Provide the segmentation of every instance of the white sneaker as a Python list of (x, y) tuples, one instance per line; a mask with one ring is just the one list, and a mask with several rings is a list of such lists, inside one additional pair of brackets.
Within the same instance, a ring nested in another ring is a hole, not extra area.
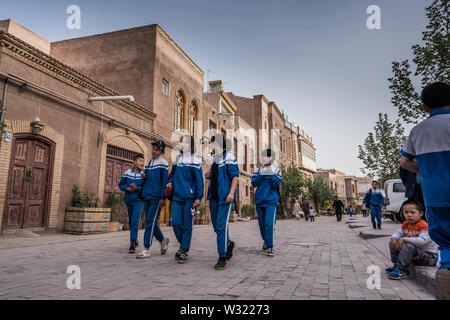
[(163, 255), (167, 252), (169, 241), (169, 239), (168, 238), (164, 238), (160, 243), (161, 247), (161, 254)]
[(149, 258), (150, 256), (150, 249), (148, 249), (144, 248), (141, 253), (137, 254), (136, 258), (139, 259)]

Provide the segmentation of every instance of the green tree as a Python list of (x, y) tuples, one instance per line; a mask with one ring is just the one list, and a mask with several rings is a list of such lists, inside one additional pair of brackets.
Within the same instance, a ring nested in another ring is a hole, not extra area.
[[(426, 31), (422, 32), (423, 46), (417, 44), (412, 46), (413, 53), (414, 57), (412, 61), (415, 66), (415, 70), (411, 71), (411, 65), (408, 59), (401, 62), (396, 61), (392, 62), (393, 77), (387, 79), (391, 84), (389, 87), (393, 96), (391, 100), (393, 104), (398, 110), (398, 114), (401, 119), (407, 123), (417, 123), (426, 116), (426, 113), (422, 110), (420, 96), (414, 87), (413, 82), (420, 80), (422, 87), (435, 81), (450, 82), (450, 15), (450, 4), (449, 0), (435, 0), (429, 7), (425, 8), (429, 22), (426, 27)], [(413, 72), (414, 78), (410, 77)]]
[(390, 123), (387, 114), (379, 113), (377, 122), (374, 128), (374, 133), (370, 132), (364, 142), (363, 146), (359, 145), (358, 147), (359, 151), (358, 157), (363, 163), (365, 167), (360, 169), (363, 173), (373, 177), (376, 176), (385, 179), (397, 177), (399, 173), (400, 149), (403, 145), (406, 139), (404, 132), (404, 129), (398, 119), (394, 123)]
[(281, 192), (281, 202), (280, 206), (283, 213), (285, 212), (287, 208), (285, 208), (287, 202), (289, 201), (290, 206), (289, 207), (290, 213), (292, 213), (292, 209), (295, 201), (300, 195), (304, 195), (306, 190), (306, 180), (302, 172), (296, 167), (292, 166), (287, 169), (282, 168), (282, 172), (283, 176)]
[(307, 194), (308, 198), (312, 199), (315, 205), (316, 210), (322, 210), (326, 205), (326, 203), (334, 198), (337, 192), (327, 184), (322, 177), (317, 177), (316, 179), (307, 181), (307, 186), (308, 192)]

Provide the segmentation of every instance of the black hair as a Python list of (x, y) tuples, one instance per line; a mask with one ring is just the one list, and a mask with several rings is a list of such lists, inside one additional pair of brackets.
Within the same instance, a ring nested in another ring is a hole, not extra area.
[(446, 83), (442, 82), (434, 82), (424, 87), (421, 93), (421, 99), (422, 103), (430, 109), (436, 109), (441, 108), (446, 106), (450, 106), (450, 85)]
[(422, 211), (423, 213), (424, 209), (423, 205), (419, 202), (415, 200), (407, 200), (402, 203), (401, 208), (404, 209), (402, 208), (406, 205), (414, 205), (418, 211)]
[(144, 159), (144, 157), (142, 155), (138, 154), (133, 157), (133, 161), (135, 161), (140, 158)]
[(227, 152), (231, 150), (231, 143), (223, 134), (219, 133), (211, 137), (211, 142), (214, 142), (218, 144), (221, 148)]
[(375, 180), (371, 182), (374, 183), (374, 181), (377, 185), (378, 186), (379, 185), (377, 181), (376, 182)]
[(269, 157), (273, 160), (272, 161), (274, 160), (276, 155), (275, 151), (274, 151), (271, 149), (266, 149), (261, 152), (261, 157)]
[[(191, 154), (194, 154), (195, 152), (195, 140), (193, 136), (191, 135), (183, 135), (180, 140), (180, 143), (185, 137), (190, 143), (190, 150)], [(183, 153), (183, 151), (180, 152)]]

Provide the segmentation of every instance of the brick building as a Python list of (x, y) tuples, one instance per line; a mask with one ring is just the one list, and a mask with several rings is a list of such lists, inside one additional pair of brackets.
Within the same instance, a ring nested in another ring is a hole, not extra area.
[[(51, 43), (11, 20), (2, 20), (0, 24), (0, 91), (6, 95), (5, 108), (2, 112), (6, 126), (0, 144), (1, 165), (0, 170), (0, 216), (2, 233), (25, 227), (37, 231), (53, 229), (61, 231), (64, 225), (65, 208), (71, 204), (73, 185), (78, 185), (82, 190), (94, 193), (103, 199), (105, 192), (113, 190), (125, 169), (129, 167), (132, 157), (136, 154), (147, 155), (154, 140), (164, 138), (154, 132), (154, 122), (156, 115), (142, 98), (139, 103), (125, 100), (107, 101), (88, 101), (91, 96), (107, 96), (128, 95), (132, 92), (113, 89), (66, 64), (53, 55), (53, 47)], [(169, 140), (165, 139), (169, 145), (173, 145)]]

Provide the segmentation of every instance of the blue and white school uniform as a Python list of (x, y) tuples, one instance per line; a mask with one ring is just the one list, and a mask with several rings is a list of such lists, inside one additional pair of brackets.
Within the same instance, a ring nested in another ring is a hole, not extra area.
[(382, 223), (381, 216), (381, 206), (385, 206), (385, 200), (381, 190), (377, 188), (378, 189), (371, 188), (366, 194), (363, 200), (362, 201), (367, 203), (367, 199), (370, 193), (370, 204), (369, 204), (371, 219), (373, 225), (378, 224), (379, 228), (380, 227)]
[(175, 173), (169, 181), (173, 186), (173, 192), (172, 215), (171, 221), (176, 238), (181, 245), (181, 249), (185, 252), (189, 252), (192, 233), (193, 223), (194, 217), (191, 213), (191, 209), (195, 200), (201, 200), (203, 197), (203, 191), (204, 187), (202, 170), (200, 160), (191, 154), (184, 154), (179, 157), (177, 162), (173, 165), (171, 170), (175, 169)]
[[(118, 185), (118, 186), (121, 191), (125, 191), (124, 200), (127, 208), (128, 214), (128, 220), (130, 228), (130, 243), (134, 245), (137, 241), (139, 225), (140, 217), (143, 205), (143, 201), (139, 198), (138, 194), (141, 189), (143, 184), (143, 180), (141, 176), (143, 170), (136, 171), (133, 167), (125, 172), (122, 177)], [(126, 188), (130, 187), (132, 183), (136, 185), (137, 189), (132, 192), (126, 191)]]
[(148, 249), (152, 244), (153, 236), (160, 242), (165, 238), (159, 226), (159, 218), (161, 209), (159, 204), (160, 200), (165, 198), (165, 189), (168, 178), (168, 164), (166, 160), (160, 156), (158, 158), (150, 160), (144, 170), (146, 177), (143, 184), (142, 194), (144, 201), (144, 210), (146, 218), (146, 224), (144, 236), (144, 246)]
[(440, 268), (450, 268), (450, 189), (449, 185), (450, 179), (450, 110), (446, 109), (436, 109), (431, 112), (429, 117), (417, 125), (412, 129), (408, 138), (400, 152), (404, 156), (411, 159), (416, 159), (419, 169), (422, 182), (422, 186), (430, 237), (439, 247), (439, 260)]
[(251, 182), (252, 186), (256, 188), (255, 197), (255, 201), (258, 217), (258, 221), (261, 235), (267, 248), (272, 248), (274, 244), (274, 228), (276, 221), (276, 211), (279, 200), (278, 188), (282, 180), (281, 170), (280, 170), (272, 164), (269, 168), (268, 174), (263, 174), (266, 168), (262, 167), (257, 168), (252, 177)]
[[(208, 198), (210, 201), (210, 205), (211, 221), (215, 232), (217, 236), (217, 245), (219, 256), (222, 258), (226, 256), (228, 245), (230, 241), (229, 232), (229, 218), (233, 205), (234, 201), (230, 203), (226, 203), (226, 199), (230, 191), (233, 178), (239, 177), (239, 169), (237, 161), (233, 154), (227, 152), (220, 156), (220, 160), (217, 159), (218, 155), (213, 157), (213, 162), (216, 162), (218, 166), (218, 199), (212, 199), (211, 189), (212, 185), (211, 182), (208, 189)], [(235, 190), (234, 199), (236, 198), (237, 190)]]

